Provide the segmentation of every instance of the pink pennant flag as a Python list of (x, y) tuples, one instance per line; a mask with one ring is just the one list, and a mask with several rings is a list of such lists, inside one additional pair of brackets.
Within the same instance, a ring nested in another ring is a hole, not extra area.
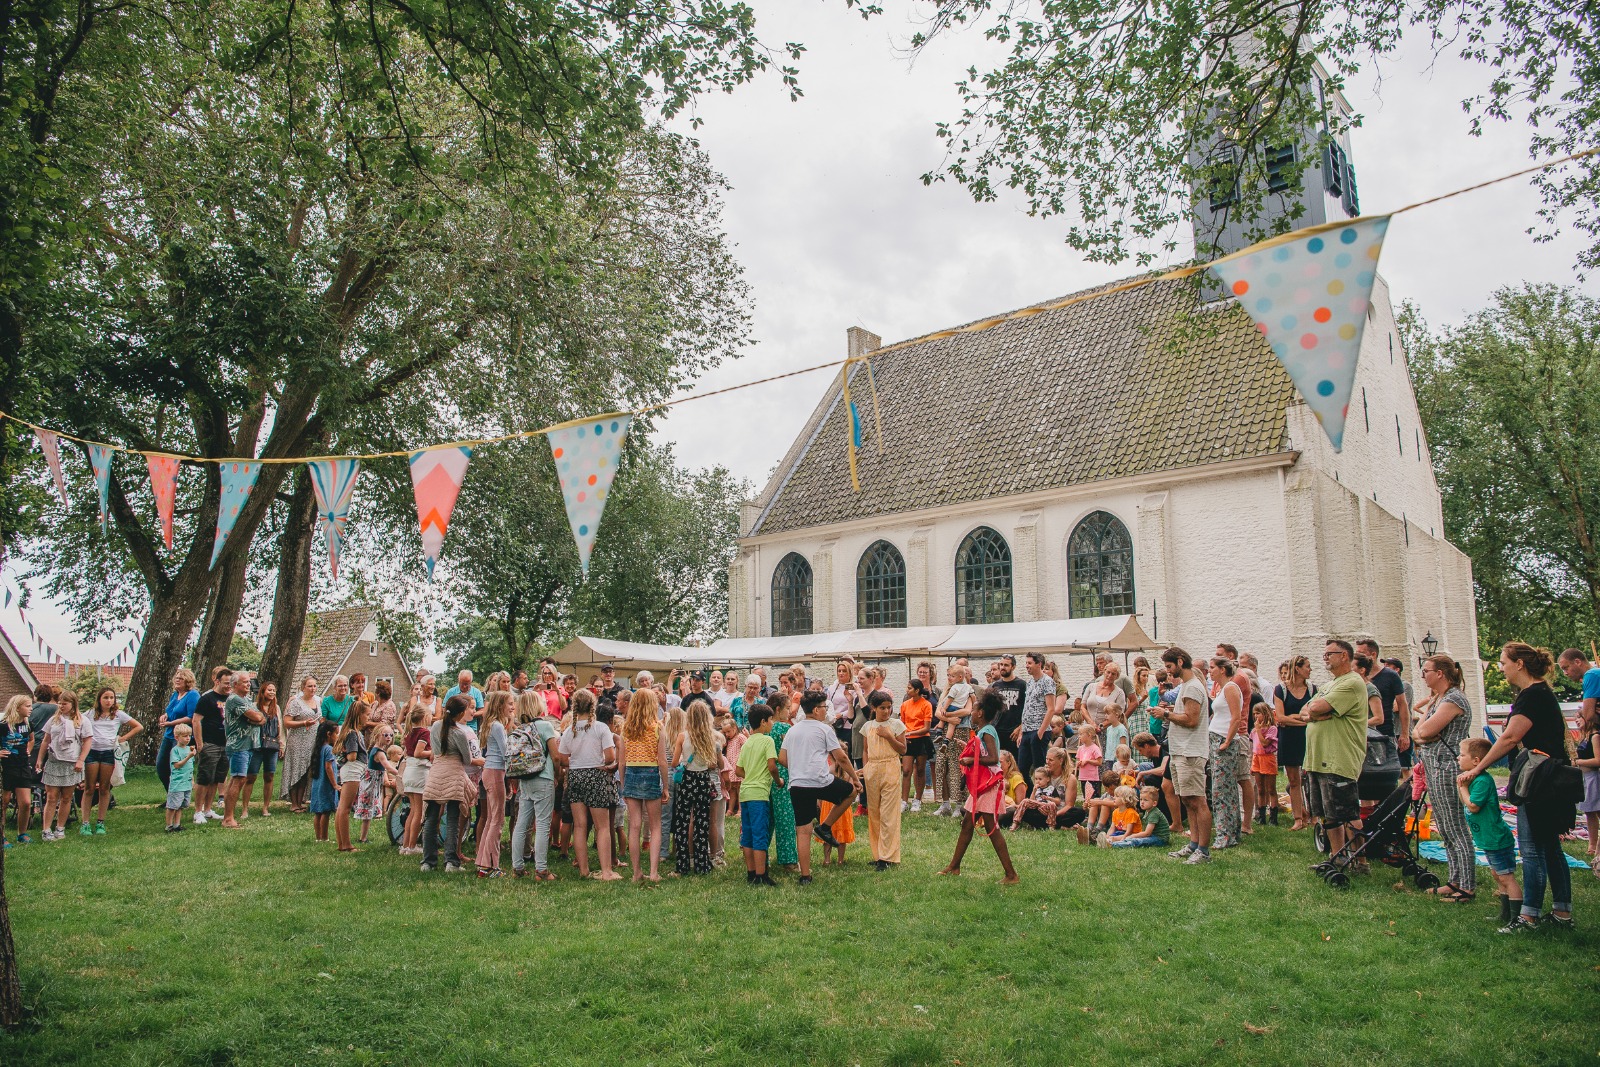
[(1211, 266), (1262, 333), (1333, 445), (1340, 451), (1378, 261), (1389, 217), (1352, 220), (1348, 225), (1296, 240), (1273, 243)]
[(59, 450), (59, 436), (51, 431), (37, 428), (35, 432), (50, 470), (61, 501), (65, 506), (68, 502), (63, 470)]
[(161, 523), (165, 547), (170, 551), (173, 546), (173, 523), (175, 500), (175, 481), (180, 465), (179, 460), (173, 457), (152, 455), (146, 457), (152, 489)]
[(427, 570), (431, 579), (451, 516), (472, 455), (472, 448), (465, 446), (449, 446), (411, 453), (409, 461)]

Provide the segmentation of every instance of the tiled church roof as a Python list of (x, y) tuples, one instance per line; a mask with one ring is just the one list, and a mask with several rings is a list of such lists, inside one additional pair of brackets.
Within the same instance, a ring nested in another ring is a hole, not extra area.
[(1277, 452), (1285, 448), (1285, 409), (1294, 397), (1291, 383), (1262, 336), (1235, 303), (1201, 309), (1191, 284), (1164, 282), (1004, 323), (988, 330), (917, 343), (871, 360), (882, 414), (884, 453), (879, 454), (865, 368), (857, 367), (851, 390), (862, 419), (865, 441), (857, 456), (862, 491), (852, 493), (846, 447), (848, 416), (836, 385), (821, 401), (826, 414), (819, 431), (792, 468), (781, 466), (759, 501), (765, 510), (753, 533), (770, 533)]

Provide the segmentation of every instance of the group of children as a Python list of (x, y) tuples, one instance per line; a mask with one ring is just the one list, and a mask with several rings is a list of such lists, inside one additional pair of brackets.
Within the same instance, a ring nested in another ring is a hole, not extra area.
[[(18, 835), (15, 844), (31, 844), (30, 829), (35, 789), (43, 792), (41, 841), (54, 843), (65, 839), (67, 823), (75, 809), (79, 811), (81, 836), (105, 836), (113, 786), (119, 782), (128, 741), (144, 728), (121, 708), (117, 693), (110, 685), (98, 689), (88, 713), (80, 709), (76, 693), (42, 683), (34, 693), (12, 696), (0, 718), (0, 823), (9, 806), (16, 806)], [(13, 848), (13, 842), (4, 841), (4, 848)]]

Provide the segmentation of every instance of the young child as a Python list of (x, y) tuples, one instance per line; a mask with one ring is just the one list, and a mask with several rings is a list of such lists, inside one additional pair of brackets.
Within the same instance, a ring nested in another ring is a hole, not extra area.
[(1085, 802), (1097, 796), (1100, 791), (1103, 751), (1097, 742), (1096, 730), (1092, 724), (1085, 723), (1077, 728), (1077, 775), (1080, 785), (1080, 794)]
[[(399, 794), (401, 771), (397, 770), (385, 774), (383, 783), (384, 791), (384, 814), (390, 811)], [(392, 767), (401, 768), (404, 757), (404, 750), (402, 746), (397, 744), (392, 744), (386, 749), (385, 753)]]
[(1109, 704), (1106, 708), (1106, 718), (1101, 739), (1103, 753), (1107, 756), (1111, 756), (1130, 743), (1130, 734), (1126, 724), (1124, 709), (1118, 704)]
[(4, 839), (3, 826), (8, 797), (15, 804), (17, 815), (17, 844), (32, 843), (29, 833), (34, 775), (28, 759), (33, 735), (28, 721), (33, 699), (27, 694), (18, 694), (8, 702), (4, 719), (0, 724), (0, 840)]
[(928, 776), (928, 764), (932, 756), (932, 743), (930, 734), (933, 709), (923, 682), (920, 678), (912, 678), (907, 685), (904, 702), (900, 705), (900, 721), (904, 728), (905, 751), (901, 759), (901, 810), (916, 813), (921, 811), (921, 799)]
[(755, 705), (748, 713), (751, 732), (741, 749), (734, 775), (739, 784), (741, 849), (747, 872), (747, 885), (776, 886), (767, 871), (767, 853), (772, 834), (770, 794), (773, 782), (777, 776), (777, 754), (771, 738), (771, 710), (764, 705)]
[(394, 736), (393, 726), (382, 724), (371, 729), (372, 743), (368, 749), (366, 765), (353, 813), (360, 822), (359, 844), (367, 844), (372, 819), (382, 819), (385, 808), (385, 779), (397, 776), (396, 766), (387, 755)]
[(1107, 847), (1119, 840), (1139, 831), (1142, 825), (1139, 809), (1140, 800), (1139, 795), (1132, 787), (1120, 786), (1113, 791), (1114, 806), (1111, 816), (1110, 829), (1100, 834), (1096, 840), (1099, 847)]
[(1065, 804), (1065, 790), (1060, 784), (1052, 780), (1051, 771), (1047, 765), (1033, 769), (1033, 792), (1016, 807), (1010, 829), (1019, 830), (1025, 826), (1032, 829), (1047, 829), (1053, 827), (1056, 814)]
[(328, 842), (330, 818), (338, 806), (338, 766), (332, 742), (340, 728), (338, 724), (324, 718), (318, 727), (313, 746), (313, 780), (309, 794), (309, 811), (313, 816), (314, 838), (317, 842)]
[(1139, 806), (1141, 810), (1141, 828), (1118, 839), (1109, 841), (1110, 847), (1126, 848), (1166, 846), (1168, 842), (1170, 823), (1159, 807), (1162, 792), (1154, 786), (1146, 786), (1139, 791)]
[(64, 691), (58, 699), (58, 710), (42, 729), (43, 738), (36, 757), (36, 769), (46, 790), (41, 839), (46, 842), (63, 840), (75, 790), (84, 780), (84, 770), (92, 738), (90, 722), (80, 713), (74, 693)]
[[(1512, 933), (1535, 926), (1536, 920), (1522, 916), (1522, 890), (1515, 877), (1516, 857), (1515, 840), (1503, 817), (1494, 780), (1487, 772), (1477, 774), (1468, 784), (1458, 784), (1458, 792), (1475, 846), (1482, 851), (1495, 879), (1500, 903), (1501, 933)], [(1485, 737), (1473, 737), (1463, 740), (1459, 750), (1459, 765), (1463, 773), (1475, 771), (1492, 746)]]
[(1278, 825), (1279, 817), (1277, 784), (1278, 766), (1277, 760), (1278, 736), (1273, 710), (1259, 700), (1253, 707), (1253, 719), (1251, 772), (1255, 780), (1255, 822), (1264, 826), (1270, 819), (1272, 825)]
[(182, 813), (189, 803), (193, 784), (194, 752), (190, 744), (192, 737), (192, 728), (187, 724), (180, 724), (174, 728), (174, 746), (170, 751), (170, 772), (166, 806), (166, 833), (182, 832)]
[(996, 772), (1002, 757), (998, 734), (992, 723), (1006, 708), (997, 690), (988, 688), (976, 703), (973, 720), (977, 730), (965, 747), (959, 761), (964, 770), (968, 791), (961, 828), (951, 862), (939, 874), (952, 876), (961, 874), (961, 865), (975, 828), (981, 824), (984, 833), (989, 839), (1004, 870), (1003, 885), (1015, 884), (1019, 881), (998, 823), (1004, 807), (1003, 780)]
[(1119, 785), (1137, 788), (1137, 778), (1138, 770), (1137, 765), (1133, 762), (1131, 751), (1128, 745), (1122, 744), (1115, 748), (1115, 761), (1111, 769), (1113, 778)]

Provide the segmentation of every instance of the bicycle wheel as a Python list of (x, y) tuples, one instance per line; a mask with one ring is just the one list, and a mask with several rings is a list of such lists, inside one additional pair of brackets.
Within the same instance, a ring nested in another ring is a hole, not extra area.
[(406, 823), (409, 816), (411, 802), (408, 795), (402, 794), (389, 813), (386, 820), (389, 838), (392, 845), (398, 847), (403, 840)]

